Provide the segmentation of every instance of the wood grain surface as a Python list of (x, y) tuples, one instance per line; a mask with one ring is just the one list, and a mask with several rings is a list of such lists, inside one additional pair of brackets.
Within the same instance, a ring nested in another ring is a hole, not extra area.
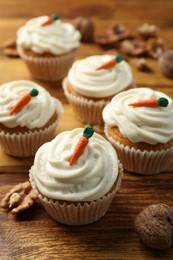
[[(173, 164), (165, 172), (154, 176), (139, 176), (126, 172), (120, 189), (106, 215), (97, 222), (86, 226), (76, 227), (70, 227), (54, 222), (48, 215), (40, 203), (36, 202), (30, 209), (15, 216), (0, 207), (0, 260), (17, 260), (38, 259), (42, 260), (53, 259), (63, 260), (70, 259), (92, 259), (96, 260), (109, 259), (126, 260), (136, 259), (141, 260), (160, 259), (164, 260), (169, 259), (173, 259), (173, 248), (164, 252), (160, 251), (152, 250), (143, 245), (134, 231), (134, 220), (136, 216), (142, 209), (148, 205), (156, 203), (165, 203), (173, 207), (172, 196), (173, 198)], [(135, 32), (137, 28), (145, 22), (156, 24), (160, 27), (160, 35), (168, 42), (170, 46), (173, 46), (173, 15), (172, 17), (173, 4), (173, 0), (158, 0), (154, 1), (148, 0), (109, 0), (105, 1), (101, 0), (90, 0), (84, 1), (76, 0), (70, 1), (64, 0), (38, 1), (32, 0), (28, 1), (16, 0), (0, 0), (0, 84), (10, 81), (24, 79), (33, 80), (22, 60), (18, 58), (10, 58), (4, 55), (2, 46), (5, 41), (11, 39), (15, 39), (17, 29), (29, 19), (33, 17), (45, 14), (59, 13), (64, 21), (73, 22), (73, 19), (80, 15), (89, 17), (93, 20), (95, 27), (95, 34), (104, 33), (107, 28), (116, 24), (122, 24)], [(23, 159), (18, 159), (8, 156), (0, 148), (0, 199), (15, 185), (28, 179), (28, 171), (33, 162), (33, 158)], [(132, 67), (135, 81), (138, 88), (144, 86), (163, 91), (168, 94), (173, 98), (173, 80), (167, 78), (161, 74), (156, 60), (150, 59), (148, 61), (153, 70), (152, 74), (137, 71), (133, 62), (133, 58), (129, 58), (129, 62)], [(60, 82), (52, 84), (35, 81), (45, 87), (53, 96), (57, 97), (62, 101), (64, 108), (64, 114), (55, 134), (77, 127), (83, 127), (83, 124), (77, 121), (74, 114), (63, 93)], [(83, 43), (79, 53), (77, 59), (96, 54), (103, 54), (106, 52), (96, 45)]]

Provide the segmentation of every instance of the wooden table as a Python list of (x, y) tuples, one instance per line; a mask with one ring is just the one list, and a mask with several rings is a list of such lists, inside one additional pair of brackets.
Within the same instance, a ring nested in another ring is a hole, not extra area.
[[(105, 216), (97, 222), (87, 226), (75, 227), (68, 227), (55, 222), (49, 217), (40, 203), (36, 202), (32, 208), (16, 216), (0, 208), (0, 260), (39, 259), (95, 259), (99, 260), (106, 259), (115, 259), (119, 260), (130, 259), (173, 259), (173, 250), (171, 249), (165, 252), (151, 250), (143, 245), (140, 241), (134, 230), (134, 220), (137, 214), (146, 206), (155, 203), (165, 203), (172, 206), (173, 188), (173, 164), (164, 173), (148, 177), (135, 175), (125, 172), (125, 176), (121, 187), (110, 208)], [(7, 40), (15, 38), (17, 29), (29, 19), (36, 16), (58, 12), (64, 20), (71, 22), (73, 18), (81, 15), (91, 17), (95, 25), (95, 31), (97, 34), (102, 33), (109, 27), (115, 24), (122, 24), (135, 31), (137, 27), (145, 22), (157, 24), (161, 29), (160, 35), (168, 42), (170, 46), (173, 46), (173, 36), (172, 32), (173, 20), (172, 15), (173, 5), (173, 1), (169, 0), (162, 1), (162, 0), (153, 1), (149, 0), (119, 0), (115, 1), (91, 0), (83, 1), (75, 0), (71, 1), (61, 0), (42, 1), (0, 0), (0, 83), (16, 80), (25, 79), (32, 80), (29, 73), (22, 60), (17, 58), (9, 58), (4, 55), (2, 51), (2, 43)], [(33, 158), (25, 159), (18, 159), (8, 156), (0, 149), (0, 198), (15, 185), (28, 179), (28, 171), (33, 162)], [(132, 57), (128, 62), (131, 64), (135, 80), (138, 87), (144, 86), (163, 91), (173, 97), (173, 81), (163, 76), (158, 68), (156, 60), (149, 59), (149, 64), (153, 69), (153, 73), (146, 73), (137, 71), (134, 66)], [(36, 81), (44, 86), (53, 95), (61, 100), (64, 106), (64, 113), (61, 121), (56, 131), (56, 135), (62, 131), (72, 129), (76, 127), (83, 127), (83, 125), (75, 119), (74, 114), (64, 95), (60, 84), (49, 84)], [(82, 44), (80, 52), (77, 58), (81, 58), (91, 55), (104, 53), (104, 50), (93, 44)]]

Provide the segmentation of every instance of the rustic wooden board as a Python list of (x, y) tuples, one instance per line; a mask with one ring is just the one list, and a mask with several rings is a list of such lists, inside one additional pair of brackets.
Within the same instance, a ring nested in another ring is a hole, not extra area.
[[(97, 222), (87, 226), (75, 227), (68, 227), (55, 222), (50, 218), (39, 202), (36, 202), (32, 208), (15, 217), (4, 209), (0, 209), (0, 260), (31, 259), (98, 259), (118, 259), (116, 260), (133, 259), (173, 259), (173, 250), (171, 249), (165, 252), (154, 251), (146, 247), (141, 243), (134, 230), (134, 220), (137, 214), (146, 206), (155, 203), (165, 203), (172, 206), (173, 188), (173, 163), (164, 173), (149, 177), (134, 175), (126, 172), (123, 181), (122, 186), (107, 213), (102, 219)], [(173, 38), (172, 29), (173, 21), (172, 17), (173, 1), (169, 0), (164, 1), (160, 0), (155, 1), (145, 0), (122, 0), (112, 1), (95, 0), (81, 1), (77, 0), (69, 1), (65, 0), (37, 1), (32, 0), (28, 1), (16, 0), (0, 0), (0, 84), (6, 82), (14, 80), (25, 79), (32, 80), (22, 60), (9, 58), (4, 55), (2, 51), (2, 43), (7, 40), (15, 37), (17, 29), (31, 17), (58, 12), (64, 20), (71, 22), (74, 17), (81, 15), (88, 16), (92, 18), (95, 24), (96, 33), (103, 33), (107, 27), (116, 24), (122, 24), (135, 31), (137, 27), (145, 22), (157, 24), (161, 29), (161, 36), (168, 41), (168, 42), (173, 47)], [(7, 156), (0, 148), (0, 199), (13, 186), (28, 179), (28, 171), (33, 162), (33, 158), (25, 159), (19, 159)], [(173, 97), (173, 81), (163, 76), (160, 71), (155, 60), (149, 60), (149, 63), (153, 69), (153, 73), (145, 73), (137, 71), (134, 67), (133, 63), (133, 59), (129, 59), (134, 75), (135, 80), (138, 87), (144, 86), (163, 91)], [(64, 114), (55, 134), (77, 127), (83, 127), (83, 124), (77, 121), (74, 114), (63, 93), (60, 83), (49, 84), (36, 81), (44, 86), (53, 96), (57, 97), (62, 101), (64, 108)], [(80, 51), (77, 58), (82, 58), (90, 55), (105, 53), (102, 49), (93, 44), (82, 44)]]

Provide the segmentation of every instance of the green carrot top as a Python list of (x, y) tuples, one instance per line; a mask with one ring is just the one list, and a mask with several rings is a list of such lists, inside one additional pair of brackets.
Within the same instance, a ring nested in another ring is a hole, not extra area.
[(169, 103), (167, 99), (162, 97), (158, 99), (158, 106), (163, 107), (167, 107)]
[(60, 19), (60, 15), (56, 13), (54, 14), (51, 15), (51, 16), (54, 21), (59, 20)]
[(28, 93), (33, 97), (37, 96), (39, 92), (38, 91), (38, 90), (34, 88)]
[(91, 136), (92, 138), (93, 133), (94, 135), (94, 130), (91, 126), (87, 126), (84, 128), (83, 135), (83, 136), (87, 138), (88, 140)]
[(117, 63), (121, 63), (119, 62), (123, 61), (123, 56), (121, 55), (117, 55), (115, 58), (115, 61), (116, 59)]

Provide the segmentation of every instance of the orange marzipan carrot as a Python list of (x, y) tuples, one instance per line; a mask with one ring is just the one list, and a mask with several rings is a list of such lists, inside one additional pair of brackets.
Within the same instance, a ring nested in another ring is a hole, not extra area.
[(89, 141), (85, 136), (82, 136), (79, 140), (77, 144), (70, 160), (70, 166), (74, 165), (75, 163), (81, 155), (83, 152)]
[(127, 105), (131, 106), (138, 107), (144, 106), (149, 107), (158, 107), (158, 100), (154, 98), (150, 99), (149, 99), (137, 101), (133, 103)]
[(31, 93), (24, 93), (17, 102), (11, 109), (9, 113), (11, 115), (15, 113), (18, 113), (23, 107), (29, 103), (32, 97), (30, 94)]
[(96, 70), (107, 69), (112, 67), (117, 63), (115, 59), (110, 60), (108, 61), (96, 68)]
[(96, 70), (107, 69), (114, 67), (116, 64), (121, 62), (122, 60), (123, 62), (123, 57), (120, 53), (120, 55), (118, 55), (112, 59), (102, 64), (96, 68)]
[(52, 17), (47, 17), (47, 20), (41, 23), (41, 26), (45, 26), (49, 24), (52, 24), (54, 21)]
[(83, 131), (83, 133), (82, 137), (80, 137), (79, 141), (78, 141), (76, 146), (75, 147), (74, 151), (70, 159), (70, 163), (69, 161), (70, 166), (74, 165), (75, 163), (82, 154), (89, 141), (89, 139), (94, 133), (94, 129), (90, 126), (86, 126)]

